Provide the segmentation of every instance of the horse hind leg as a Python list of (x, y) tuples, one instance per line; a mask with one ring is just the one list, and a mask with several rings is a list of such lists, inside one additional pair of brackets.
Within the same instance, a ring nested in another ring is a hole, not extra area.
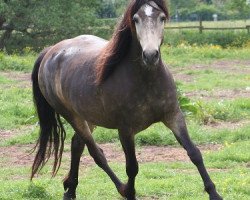
[(204, 165), (203, 159), (200, 150), (194, 145), (189, 136), (186, 126), (185, 120), (181, 111), (178, 111), (174, 116), (174, 118), (170, 120), (164, 120), (164, 124), (169, 128), (171, 129), (179, 143), (183, 146), (194, 165), (196, 166), (199, 172), (204, 183), (205, 189), (206, 191), (209, 195), (210, 200), (222, 200), (222, 197), (218, 194), (216, 190), (215, 185), (212, 181)]
[[(64, 196), (64, 200), (71, 200), (76, 198), (76, 190), (78, 183), (78, 176), (80, 160), (82, 154), (84, 150), (85, 144), (85, 143), (79, 135), (80, 134), (75, 133), (72, 138), (71, 143), (71, 164), (70, 169), (68, 174), (65, 178), (63, 183), (65, 192)], [(93, 132), (94, 126), (90, 124), (89, 125), (91, 132)]]
[(91, 132), (90, 128), (87, 122), (83, 120), (79, 119), (77, 119), (72, 125), (76, 132), (86, 145), (88, 149), (89, 153), (94, 160), (96, 164), (106, 172), (115, 185), (118, 191), (120, 191), (124, 186), (124, 185), (117, 177), (109, 166), (106, 159), (104, 154), (101, 148), (98, 147), (93, 138)]
[(65, 192), (64, 196), (64, 200), (68, 200), (75, 199), (76, 197), (76, 190), (78, 183), (78, 174), (79, 168), (80, 158), (83, 152), (85, 144), (83, 140), (79, 136), (76, 132), (72, 138), (71, 145), (71, 163), (70, 170), (67, 177), (65, 178), (63, 183)]

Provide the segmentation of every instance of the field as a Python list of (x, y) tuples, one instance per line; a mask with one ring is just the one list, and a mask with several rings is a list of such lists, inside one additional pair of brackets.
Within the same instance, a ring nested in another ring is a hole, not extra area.
[[(250, 199), (250, 87), (250, 48), (229, 48), (223, 49), (219, 46), (207, 45), (199, 47), (182, 44), (175, 47), (165, 45), (162, 49), (163, 58), (171, 70), (184, 100), (182, 105), (187, 117), (188, 128), (192, 139), (199, 147), (203, 153), (206, 166), (220, 193), (226, 200), (246, 200)], [(30, 52), (23, 55), (7, 55), (0, 52), (0, 186), (0, 200), (27, 199), (55, 200), (61, 199), (63, 194), (62, 179), (68, 173), (70, 158), (70, 148), (69, 143), (73, 132), (69, 126), (65, 124), (67, 131), (66, 145), (61, 167), (56, 177), (51, 179), (51, 163), (49, 162), (36, 178), (31, 183), (29, 179), (31, 166), (35, 154), (29, 154), (37, 138), (38, 131), (36, 118), (32, 102), (30, 75), (33, 63), (37, 55)], [(189, 160), (185, 152), (175, 140), (171, 132), (161, 124), (156, 124), (136, 136), (137, 150), (137, 155), (140, 166), (140, 171), (136, 180), (136, 186), (138, 198), (144, 200), (158, 199), (163, 200), (199, 200), (208, 199), (208, 195), (204, 192), (202, 182), (197, 170)], [(98, 200), (111, 199), (121, 199), (112, 183), (104, 172), (94, 164), (86, 150), (81, 160), (79, 184), (77, 191), (78, 199)], [(94, 136), (106, 155), (111, 166), (122, 180), (126, 181), (125, 165), (124, 156), (116, 131), (99, 128), (95, 130)]]
[[(210, 21), (203, 21), (202, 23), (204, 27), (216, 28), (233, 27), (247, 27), (245, 26), (250, 25), (250, 20), (229, 20), (227, 21), (216, 21), (218, 22)], [(167, 27), (174, 27), (191, 26), (199, 26), (199, 22), (197, 21), (193, 21), (195, 22), (171, 22), (167, 24)]]

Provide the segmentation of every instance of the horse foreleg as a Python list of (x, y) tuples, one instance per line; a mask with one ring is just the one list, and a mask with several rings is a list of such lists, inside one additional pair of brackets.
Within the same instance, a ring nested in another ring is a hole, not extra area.
[(119, 135), (122, 146), (125, 154), (126, 160), (126, 172), (128, 176), (128, 181), (126, 185), (124, 185), (124, 187), (122, 191), (119, 192), (129, 200), (134, 200), (136, 191), (135, 190), (135, 178), (138, 173), (138, 163), (136, 157), (135, 151), (134, 134), (132, 134), (128, 132), (119, 131)]
[(80, 158), (83, 152), (85, 144), (81, 137), (80, 137), (76, 132), (72, 138), (71, 145), (71, 164), (69, 173), (67, 177), (65, 178), (63, 183), (65, 192), (64, 196), (64, 200), (71, 200), (76, 198), (76, 190), (78, 183), (78, 174), (79, 168)]
[(203, 180), (206, 192), (209, 194), (210, 200), (222, 200), (222, 197), (218, 194), (216, 190), (215, 185), (212, 181), (204, 165), (202, 156), (200, 150), (194, 145), (189, 136), (186, 126), (185, 120), (181, 111), (179, 111), (174, 115), (173, 119), (168, 119), (164, 120), (164, 124), (171, 129), (179, 143), (183, 146), (194, 165), (196, 165), (197, 168)]

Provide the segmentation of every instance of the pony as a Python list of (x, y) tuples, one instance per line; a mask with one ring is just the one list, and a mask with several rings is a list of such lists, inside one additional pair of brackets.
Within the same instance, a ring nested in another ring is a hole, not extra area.
[[(138, 170), (138, 164), (135, 152), (135, 135), (155, 123), (161, 122), (172, 131), (178, 141), (186, 150), (188, 155), (198, 170), (203, 180), (205, 188), (211, 200), (221, 200), (222, 198), (217, 192), (214, 184), (210, 178), (204, 165), (201, 153), (191, 140), (188, 134), (184, 117), (178, 104), (175, 84), (171, 74), (161, 57), (160, 47), (163, 42), (165, 21), (170, 17), (164, 0), (131, 0), (121, 20), (110, 41), (91, 35), (84, 35), (62, 41), (42, 51), (35, 63), (32, 75), (32, 82), (34, 102), (39, 119), (40, 131), (36, 147), (37, 151), (32, 168), (31, 179), (46, 163), (52, 154), (54, 155), (53, 176), (55, 176), (60, 166), (66, 134), (61, 118), (62, 117), (71, 125), (75, 132), (72, 138), (71, 147), (71, 164), (69, 172), (63, 183), (65, 191), (64, 200), (75, 199), (78, 182), (79, 161), (85, 146), (97, 165), (104, 170), (113, 182), (119, 193), (128, 200), (136, 200), (135, 181)], [(109, 166), (103, 152), (94, 141), (92, 134), (95, 126), (100, 126), (111, 129), (117, 129), (126, 159), (126, 171), (128, 178), (127, 183), (122, 183)]]

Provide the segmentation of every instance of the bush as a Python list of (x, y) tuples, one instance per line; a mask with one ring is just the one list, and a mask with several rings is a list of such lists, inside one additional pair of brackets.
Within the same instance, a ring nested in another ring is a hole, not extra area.
[(197, 31), (199, 30), (193, 31), (177, 31), (167, 30), (165, 34), (165, 43), (171, 46), (177, 46), (183, 43), (186, 43), (192, 45), (218, 45), (224, 48), (231, 47), (242, 47), (248, 43), (250, 42), (250, 34), (249, 34), (245, 31), (234, 31), (236, 32), (230, 31), (206, 31), (201, 34)]
[[(29, 72), (31, 71), (34, 64), (34, 63), (36, 56), (30, 53), (24, 56), (16, 55), (15, 54), (11, 55), (7, 55), (6, 53), (2, 52), (0, 52), (0, 70), (4, 71), (8, 70)], [(26, 51), (27, 47), (25, 50)]]

